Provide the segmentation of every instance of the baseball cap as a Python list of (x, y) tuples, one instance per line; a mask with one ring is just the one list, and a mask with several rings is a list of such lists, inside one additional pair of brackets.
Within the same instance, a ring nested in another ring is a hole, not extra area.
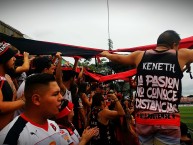
[(55, 117), (58, 119), (68, 115), (72, 110), (74, 106), (75, 105), (71, 102), (67, 100), (63, 100), (62, 103), (61, 108), (59, 110), (59, 114)]
[(4, 42), (0, 42), (0, 62), (1, 64), (5, 63), (13, 57), (16, 53), (17, 52), (12, 49), (10, 44), (3, 41)]

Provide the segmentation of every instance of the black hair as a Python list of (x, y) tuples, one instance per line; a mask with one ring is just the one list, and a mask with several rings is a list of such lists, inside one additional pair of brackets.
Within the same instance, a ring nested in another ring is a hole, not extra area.
[(157, 46), (162, 46), (171, 47), (172, 49), (173, 44), (176, 43), (178, 45), (181, 39), (179, 35), (179, 34), (172, 30), (168, 30), (164, 32), (158, 37), (157, 42)]
[(63, 70), (62, 73), (63, 73), (62, 80), (64, 81), (68, 81), (73, 78), (77, 75), (75, 71), (71, 70)]
[(87, 89), (86, 91), (87, 87), (88, 85), (89, 87), (89, 83), (87, 82), (83, 82), (79, 84), (79, 93), (86, 93)]
[(78, 86), (75, 82), (70, 85), (70, 89), (72, 96), (75, 96), (77, 92)]
[(52, 58), (50, 58), (47, 56), (39, 56), (41, 57), (36, 57), (33, 61), (33, 65), (35, 68), (34, 72), (36, 73), (40, 73), (46, 68), (48, 68), (49, 69), (53, 63), (51, 59)]
[(92, 107), (91, 105), (92, 109), (94, 106), (101, 106), (101, 102), (105, 101), (104, 100), (104, 98), (101, 93), (97, 93), (93, 96), (92, 101)]
[(24, 61), (24, 57), (23, 56), (15, 55), (16, 60), (15, 61), (15, 66), (17, 67), (18, 66), (22, 66), (22, 65)]
[(99, 84), (91, 84), (90, 88), (91, 86), (90, 90), (92, 91), (95, 91), (97, 89), (98, 85)]
[(56, 81), (54, 75), (46, 73), (38, 73), (40, 74), (35, 74), (28, 77), (26, 79), (24, 92), (26, 99), (31, 96), (28, 96), (34, 92), (34, 91), (38, 89), (39, 85), (41, 85), (48, 86), (50, 82), (52, 82)]

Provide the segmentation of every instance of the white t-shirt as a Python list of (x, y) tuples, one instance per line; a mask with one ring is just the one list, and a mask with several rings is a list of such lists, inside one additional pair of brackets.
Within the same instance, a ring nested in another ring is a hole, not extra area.
[[(21, 97), (24, 93), (25, 84), (25, 80), (24, 80), (19, 87), (17, 91), (17, 98)], [(21, 109), (17, 109), (14, 113), (14, 118), (19, 115), (24, 111), (23, 108), (19, 108)]]
[[(46, 129), (37, 125), (33, 124), (25, 119), (23, 119), (23, 117), (18, 116), (15, 118), (9, 123), (6, 127), (1, 130), (0, 135), (0, 145), (2, 145), (3, 144), (6, 137), (7, 136), (8, 136), (7, 140), (9, 141), (13, 141), (13, 137), (16, 135), (18, 135), (18, 137), (17, 141), (14, 141), (14, 144), (21, 145), (68, 145), (68, 144), (67, 140), (61, 136), (59, 127), (54, 121), (48, 120), (48, 124), (46, 125)], [(10, 136), (8, 135), (14, 128), (14, 132), (12, 132)], [(5, 144), (8, 144), (6, 141)], [(18, 123), (19, 121), (19, 125)]]

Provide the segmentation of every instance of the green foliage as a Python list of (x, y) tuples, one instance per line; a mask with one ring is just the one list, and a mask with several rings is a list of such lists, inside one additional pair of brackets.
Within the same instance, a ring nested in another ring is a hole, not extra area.
[(193, 110), (193, 106), (180, 106), (179, 108), (181, 117), (181, 121), (187, 124), (187, 126), (193, 130), (193, 112), (192, 114)]
[(106, 58), (102, 58), (100, 61), (100, 63), (97, 62), (91, 63), (92, 60), (90, 59), (86, 59), (78, 64), (79, 66), (83, 66), (87, 68), (88, 68), (94, 72), (103, 74), (105, 75), (112, 74), (112, 71), (116, 73), (127, 71), (135, 68), (132, 66), (126, 66), (119, 64), (111, 62), (108, 62)]
[(83, 66), (87, 68), (88, 68), (94, 72), (103, 74), (104, 75), (110, 74), (111, 70), (109, 67), (108, 65), (107, 67), (107, 62), (105, 61), (108, 61), (104, 58), (100, 60), (100, 63), (94, 62), (96, 63), (91, 63), (91, 59), (87, 59), (86, 61), (86, 58), (83, 62), (79, 62), (78, 64), (79, 66)]

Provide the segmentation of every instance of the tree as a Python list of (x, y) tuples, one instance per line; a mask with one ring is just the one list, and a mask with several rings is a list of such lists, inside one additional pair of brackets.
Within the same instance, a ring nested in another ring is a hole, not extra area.
[(83, 62), (79, 62), (78, 66), (79, 65), (80, 66), (84, 66), (86, 68), (90, 69), (91, 71), (105, 75), (106, 75), (110, 74), (111, 70), (111, 69), (107, 64), (107, 59), (103, 58), (99, 61), (101, 62), (99, 64), (96, 60), (94, 64), (93, 62), (92, 64), (91, 59), (84, 59), (84, 60)]

